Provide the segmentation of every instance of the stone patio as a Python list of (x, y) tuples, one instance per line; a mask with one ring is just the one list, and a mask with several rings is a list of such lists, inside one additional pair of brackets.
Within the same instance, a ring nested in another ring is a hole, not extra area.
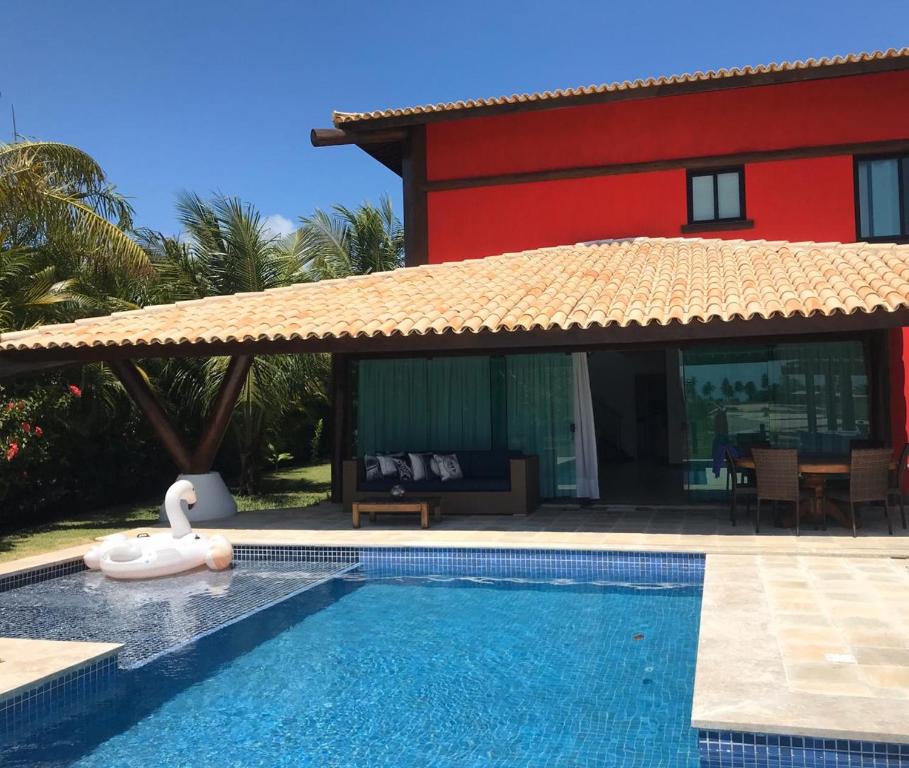
[(415, 516), (379, 516), (375, 524), (364, 520), (362, 529), (353, 530), (350, 516), (339, 505), (326, 502), (306, 509), (240, 514), (206, 530), (221, 532), (234, 541), (246, 543), (390, 546), (434, 546), (574, 548), (738, 554), (782, 553), (875, 557), (898, 555), (909, 556), (909, 533), (898, 525), (890, 537), (883, 521), (877, 515), (871, 518), (855, 539), (847, 529), (830, 527), (827, 531), (804, 528), (798, 538), (791, 529), (774, 528), (766, 518), (758, 536), (744, 520), (732, 527), (726, 507), (665, 507), (545, 505), (529, 516), (480, 515), (448, 516), (422, 531)]
[(693, 711), (693, 726), (708, 729), (819, 736), (885, 742), (909, 743), (909, 560), (899, 558), (709, 555), (706, 568)]

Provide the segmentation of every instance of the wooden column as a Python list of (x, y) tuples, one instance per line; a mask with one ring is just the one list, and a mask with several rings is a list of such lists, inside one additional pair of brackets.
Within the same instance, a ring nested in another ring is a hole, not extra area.
[(143, 375), (131, 360), (117, 360), (107, 363), (123, 385), (129, 395), (148, 420), (159, 441), (168, 452), (181, 473), (190, 473), (192, 463), (189, 451)]
[(338, 503), (342, 502), (342, 481), (343, 461), (347, 458), (348, 448), (350, 392), (349, 391), (350, 363), (348, 355), (332, 354), (331, 390), (331, 434), (332, 438), (331, 457), (331, 500)]
[(229, 424), (233, 411), (246, 380), (254, 358), (254, 355), (235, 355), (231, 359), (223, 380), (191, 462), (192, 474), (203, 474), (210, 471)]
[(405, 144), (402, 162), (405, 256), (406, 266), (414, 266), (428, 263), (428, 219), (426, 183), (427, 179), (426, 154), (426, 136), (424, 124), (411, 128), (409, 139)]

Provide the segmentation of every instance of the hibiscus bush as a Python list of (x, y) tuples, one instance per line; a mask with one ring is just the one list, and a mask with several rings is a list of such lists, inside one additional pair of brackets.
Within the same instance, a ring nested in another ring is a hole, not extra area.
[(46, 464), (48, 457), (48, 437), (45, 430), (48, 423), (58, 426), (60, 413), (66, 410), (69, 401), (82, 395), (77, 385), (70, 385), (63, 391), (54, 391), (48, 388), (35, 389), (23, 397), (6, 399), (4, 390), (0, 388), (0, 469), (0, 504), (4, 503), (8, 497), (18, 489), (30, 487), (35, 468)]
[(0, 526), (51, 518), (62, 512), (70, 513), (102, 507), (132, 499), (152, 488), (158, 488), (174, 473), (141, 418), (121, 397), (119, 404), (105, 403), (93, 387), (75, 383), (59, 373), (0, 389)]

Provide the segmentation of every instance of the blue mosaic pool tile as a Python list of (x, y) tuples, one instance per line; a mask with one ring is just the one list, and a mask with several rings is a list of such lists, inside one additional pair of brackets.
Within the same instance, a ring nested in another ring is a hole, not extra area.
[(554, 549), (469, 548), (362, 547), (359, 551), (360, 571), (368, 575), (389, 576), (460, 575), (506, 578), (562, 578), (597, 582), (601, 581), (644, 584), (668, 583), (681, 584), (702, 584), (706, 558), (702, 555), (683, 553), (644, 553), (638, 552)]
[(0, 577), (0, 592), (52, 579), (86, 570), (82, 557), (46, 566), (17, 572)]
[(0, 700), (0, 735), (9, 736), (29, 729), (37, 724), (43, 725), (71, 711), (77, 711), (83, 706), (111, 689), (117, 675), (118, 667), (117, 653), (115, 653), (64, 673), (45, 682)]
[(909, 744), (899, 744), (813, 737), (722, 731), (700, 730), (698, 734), (700, 764), (701, 768), (909, 768)]
[(239, 562), (259, 561), (264, 562), (302, 562), (313, 563), (354, 564), (358, 562), (360, 549), (356, 547), (292, 545), (255, 545), (239, 544), (234, 546), (234, 561)]
[(272, 561), (245, 561), (226, 571), (216, 572), (202, 569), (162, 579), (117, 582), (96, 571), (82, 571), (0, 593), (0, 636), (121, 643), (120, 663), (125, 669), (138, 666), (299, 593), (353, 567), (356, 562), (331, 560), (282, 560)]
[(359, 563), (361, 572), (368, 575), (389, 576), (455, 575), (509, 578), (558, 578), (629, 583), (669, 583), (702, 584), (706, 558), (702, 554), (682, 553), (659, 553), (558, 549), (479, 548), (407, 547), (342, 547), (250, 545), (239, 545), (234, 548), (237, 561)]

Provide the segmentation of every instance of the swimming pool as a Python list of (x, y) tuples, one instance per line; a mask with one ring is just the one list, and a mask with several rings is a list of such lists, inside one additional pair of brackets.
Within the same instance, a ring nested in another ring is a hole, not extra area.
[(303, 766), (694, 766), (698, 760), (697, 734), (689, 726), (701, 590), (697, 584), (613, 583), (560, 578), (543, 580), (455, 576), (378, 576), (365, 572), (340, 575), (139, 668), (121, 672), (109, 693), (69, 719), (46, 727), (0, 749), (3, 766), (167, 766), (172, 765)]

